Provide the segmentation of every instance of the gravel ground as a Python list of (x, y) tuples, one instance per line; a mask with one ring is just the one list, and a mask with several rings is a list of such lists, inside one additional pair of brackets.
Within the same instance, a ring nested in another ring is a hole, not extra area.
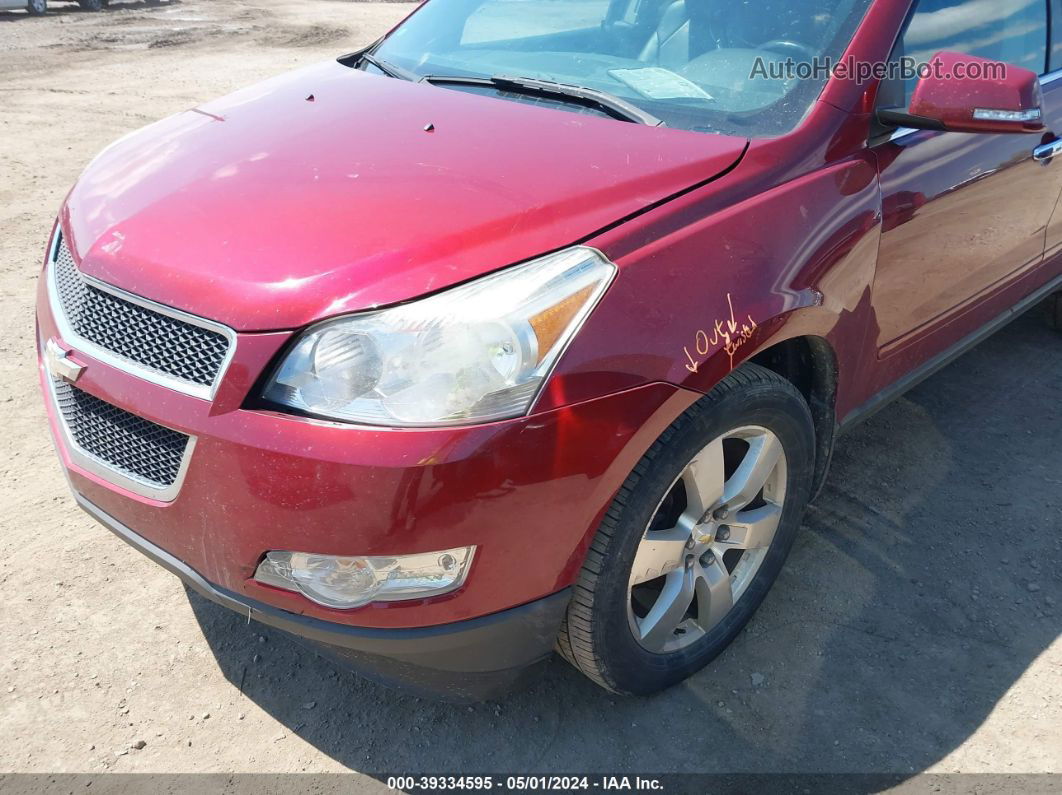
[(248, 83), (370, 42), (411, 8), (407, 5), (313, 0), (145, 2), (90, 15), (64, 4), (43, 20), (0, 11), (0, 295), (0, 401), (4, 414), (0, 531), (0, 772), (362, 772), (361, 786), (374, 789), (386, 772), (704, 771), (713, 772), (1062, 773), (1062, 411), (1062, 339), (1033, 311), (843, 439), (827, 488), (808, 517), (787, 569), (749, 628), (715, 664), (685, 684), (652, 699), (623, 699), (605, 694), (558, 660), (532, 689), (499, 703), (457, 707), (427, 703), (360, 680), (302, 652), (287, 639), (184, 592), (178, 581), (121, 543), (75, 508), (52, 452), (34, 379), (32, 301), (42, 249), (54, 212), (81, 167), (102, 147), (128, 130)]

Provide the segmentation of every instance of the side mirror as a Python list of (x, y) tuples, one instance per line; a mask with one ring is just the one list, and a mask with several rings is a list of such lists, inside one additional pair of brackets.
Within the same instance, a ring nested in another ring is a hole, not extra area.
[(942, 131), (972, 133), (1035, 133), (1044, 131), (1042, 106), (1043, 100), (1038, 74), (1018, 66), (952, 52), (940, 52), (930, 61), (916, 87), (908, 110), (880, 109), (876, 114), (883, 125)]

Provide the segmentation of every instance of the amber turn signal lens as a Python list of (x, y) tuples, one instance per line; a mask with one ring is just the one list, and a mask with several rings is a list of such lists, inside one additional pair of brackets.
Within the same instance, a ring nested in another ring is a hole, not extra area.
[(529, 323), (535, 333), (538, 343), (538, 357), (539, 363), (550, 352), (565, 333), (572, 322), (583, 308), (597, 287), (590, 285), (569, 296), (556, 304), (530, 318)]

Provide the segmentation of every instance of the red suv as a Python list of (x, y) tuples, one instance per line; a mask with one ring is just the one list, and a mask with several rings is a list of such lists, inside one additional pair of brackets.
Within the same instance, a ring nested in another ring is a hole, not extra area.
[(78, 503), (99, 521), (213, 601), (302, 638), (376, 676), (457, 699), (500, 693), (555, 649), (598, 684), (620, 693), (650, 693), (686, 678), (716, 656), (748, 622), (782, 567), (808, 502), (824, 481), (836, 436), (1024, 310), (1062, 289), (1062, 80), (1049, 22), (1062, 23), (1062, 0), (747, 0), (737, 3), (654, 0), (429, 0), (372, 48), (268, 81), (155, 124), (112, 145), (89, 166), (64, 203), (44, 264), (38, 307), (40, 377), (57, 446)]

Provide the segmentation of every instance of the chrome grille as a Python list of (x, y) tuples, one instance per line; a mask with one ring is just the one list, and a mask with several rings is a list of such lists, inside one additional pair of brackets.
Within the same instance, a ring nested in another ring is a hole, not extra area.
[(226, 362), (231, 346), (230, 338), (219, 331), (191, 323), (124, 298), (90, 282), (78, 269), (64, 240), (59, 239), (53, 263), (55, 292), (63, 317), (77, 336), (132, 366), (191, 386), (190, 391), (210, 389), (218, 378)]
[(175, 484), (180, 474), (190, 437), (132, 414), (83, 391), (60, 379), (52, 377), (56, 403), (69, 437), (82, 454), (125, 477), (154, 489), (165, 489)]

